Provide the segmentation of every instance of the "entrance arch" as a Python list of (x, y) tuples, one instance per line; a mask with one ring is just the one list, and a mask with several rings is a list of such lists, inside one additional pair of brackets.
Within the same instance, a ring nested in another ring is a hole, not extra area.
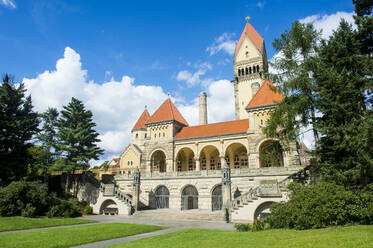
[(245, 146), (243, 144), (239, 143), (231, 143), (227, 148), (225, 154), (225, 159), (227, 163), (231, 169), (245, 168), (249, 168), (248, 159), (247, 150)]
[(211, 196), (212, 202), (212, 211), (217, 211), (222, 209), (222, 186), (221, 184), (216, 186), (215, 187), (212, 192), (212, 198)]
[(169, 208), (169, 190), (164, 186), (159, 186), (156, 190), (155, 192), (156, 208), (159, 209)]
[(166, 172), (166, 156), (164, 152), (160, 150), (157, 150), (152, 154), (151, 159), (152, 171), (165, 172)]
[(106, 200), (101, 204), (100, 211), (99, 213), (102, 214), (109, 215), (118, 214), (118, 207), (116, 203), (113, 200), (109, 199), (107, 200)]
[(268, 201), (270, 202), (265, 202), (259, 205), (256, 209), (254, 215), (254, 220), (258, 219), (262, 219), (270, 215), (271, 214), (270, 209), (271, 205), (275, 202), (272, 201)]
[(198, 209), (198, 193), (197, 189), (193, 186), (192, 185), (188, 185), (183, 189), (181, 199), (181, 210), (187, 210), (194, 209)]
[(259, 153), (260, 167), (283, 167), (284, 165), (283, 154), (283, 150), (281, 145), (279, 141), (271, 140), (267, 140), (260, 145), (259, 149)]

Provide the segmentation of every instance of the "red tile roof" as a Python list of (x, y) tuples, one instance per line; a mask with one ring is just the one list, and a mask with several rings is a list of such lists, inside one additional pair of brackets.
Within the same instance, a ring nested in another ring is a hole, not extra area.
[(142, 152), (142, 151), (139, 147), (138, 145), (134, 144), (133, 145), (141, 154)]
[(284, 97), (281, 93), (277, 91), (273, 91), (274, 86), (273, 83), (268, 80), (265, 80), (254, 96), (250, 101), (246, 107), (246, 109), (249, 109), (263, 106), (267, 105), (271, 105), (280, 102), (284, 99)]
[(170, 99), (171, 98), (166, 99), (162, 104), (148, 120), (145, 124), (151, 123), (155, 123), (165, 121), (176, 121), (187, 126), (189, 126), (187, 122), (173, 103)]
[(137, 121), (132, 130), (139, 129), (143, 129), (143, 128), (145, 129), (146, 128), (145, 124), (150, 117), (150, 116), (149, 112), (145, 109), (138, 120)]
[(174, 139), (184, 139), (201, 137), (216, 136), (221, 135), (238, 133), (242, 133), (247, 131), (249, 127), (249, 119), (243, 119), (241, 120), (237, 120), (222, 122), (203, 125), (192, 126), (190, 127), (183, 127), (179, 133), (177, 133)]
[(259, 34), (253, 27), (250, 23), (247, 23), (241, 35), (236, 47), (235, 54), (237, 53), (242, 43), (246, 36), (247, 36), (256, 47), (259, 51), (262, 51), (263, 39)]

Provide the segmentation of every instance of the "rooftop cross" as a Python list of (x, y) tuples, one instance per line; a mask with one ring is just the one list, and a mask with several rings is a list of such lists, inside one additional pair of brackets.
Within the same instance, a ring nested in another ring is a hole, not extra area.
[(247, 17), (245, 18), (247, 23), (249, 22), (250, 18), (249, 16), (245, 16)]

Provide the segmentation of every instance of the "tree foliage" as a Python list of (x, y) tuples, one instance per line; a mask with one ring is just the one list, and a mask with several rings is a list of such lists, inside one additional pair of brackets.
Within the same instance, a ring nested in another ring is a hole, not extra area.
[(264, 133), (271, 137), (280, 138), (283, 142), (297, 140), (301, 129), (310, 126), (313, 132), (316, 144), (318, 140), (318, 135), (317, 130), (313, 127), (316, 121), (315, 96), (315, 84), (312, 75), (311, 59), (316, 54), (320, 40), (320, 32), (316, 31), (311, 24), (303, 24), (296, 20), (290, 29), (281, 34), (281, 37), (273, 41), (273, 46), (279, 53), (271, 64), (275, 73), (270, 74), (269, 78), (276, 83), (277, 89), (284, 95), (285, 99), (278, 104), (267, 123), (267, 126), (263, 129)]
[(354, 30), (346, 21), (342, 21), (337, 29), (328, 41), (324, 41), (314, 62), (315, 67), (314, 76), (318, 86), (316, 107), (323, 114), (318, 118), (317, 127), (322, 135), (317, 151), (321, 164), (321, 169), (325, 179), (334, 181), (347, 186), (358, 185), (365, 185), (373, 181), (373, 113), (369, 105), (368, 100), (372, 93), (371, 89), (367, 90), (372, 83), (372, 77), (373, 69), (371, 56), (362, 53), (362, 44), (359, 38), (359, 32)]
[(58, 120), (58, 138), (57, 149), (62, 152), (62, 157), (65, 159), (60, 159), (56, 165), (55, 169), (74, 173), (75, 170), (84, 170), (89, 168), (89, 160), (94, 159), (98, 159), (99, 155), (103, 154), (103, 150), (98, 147), (96, 143), (101, 141), (97, 138), (99, 134), (93, 128), (97, 125), (93, 122), (91, 111), (86, 110), (82, 102), (75, 98), (72, 98), (71, 102), (66, 106), (64, 106), (59, 119)]
[(0, 180), (5, 183), (22, 178), (27, 172), (27, 160), (29, 156), (27, 149), (32, 146), (32, 138), (38, 130), (39, 119), (38, 118), (37, 113), (34, 113), (30, 95), (25, 98), (25, 90), (23, 84), (14, 85), (9, 75), (5, 75), (3, 82), (0, 87), (0, 171), (1, 169)]

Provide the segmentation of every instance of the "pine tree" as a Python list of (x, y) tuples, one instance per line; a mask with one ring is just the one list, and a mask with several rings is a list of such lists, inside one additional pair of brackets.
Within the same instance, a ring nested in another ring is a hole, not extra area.
[(367, 91), (367, 87), (372, 84), (372, 77), (371, 56), (362, 53), (362, 44), (359, 38), (359, 32), (354, 30), (346, 21), (342, 21), (339, 27), (330, 38), (329, 41), (324, 41), (320, 49), (318, 58), (314, 61), (315, 68), (314, 75), (318, 86), (317, 103), (316, 107), (322, 114), (317, 123), (317, 127), (322, 134), (317, 153), (320, 159), (321, 170), (325, 180), (332, 180), (347, 186), (365, 185), (373, 181), (373, 119), (372, 110), (369, 106), (368, 100), (371, 95), (371, 91)]
[(279, 103), (268, 121), (266, 126), (263, 130), (267, 136), (279, 138), (284, 142), (298, 140), (301, 128), (309, 128), (313, 131), (316, 147), (318, 144), (319, 136), (317, 131), (314, 126), (316, 120), (315, 97), (315, 83), (312, 74), (311, 59), (316, 54), (320, 40), (320, 32), (316, 31), (312, 24), (305, 24), (295, 21), (292, 25), (291, 30), (283, 32), (280, 38), (274, 40), (272, 44), (279, 54), (274, 60), (271, 65), (275, 72), (268, 75), (271, 80), (275, 82), (277, 88), (285, 97), (283, 101)]
[(85, 170), (89, 168), (89, 160), (94, 159), (98, 160), (99, 155), (103, 154), (103, 150), (95, 144), (101, 140), (97, 138), (99, 134), (94, 130), (95, 124), (92, 119), (93, 116), (90, 110), (86, 110), (82, 102), (76, 98), (72, 98), (71, 102), (66, 106), (64, 106), (59, 119), (58, 120), (58, 132), (57, 136), (59, 140), (57, 144), (57, 149), (62, 152), (64, 159), (59, 161), (56, 165), (58, 170), (61, 170), (73, 173), (77, 170)]
[(27, 172), (27, 160), (29, 156), (27, 149), (32, 146), (31, 140), (33, 136), (38, 130), (39, 119), (37, 113), (32, 110), (33, 108), (30, 95), (25, 98), (25, 92), (24, 85), (20, 84), (17, 86), (13, 84), (11, 78), (6, 74), (0, 87), (0, 172), (0, 181), (5, 184), (13, 180), (20, 180)]

